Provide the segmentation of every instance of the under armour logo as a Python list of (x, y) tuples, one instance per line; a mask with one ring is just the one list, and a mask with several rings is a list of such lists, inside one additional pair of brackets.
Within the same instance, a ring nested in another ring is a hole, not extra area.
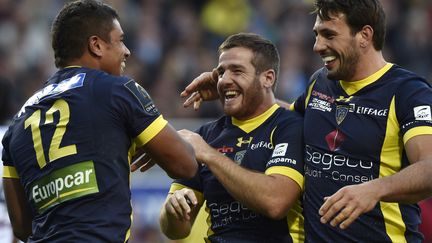
[(241, 138), (237, 138), (238, 142), (236, 145), (238, 147), (242, 147), (243, 144), (245, 144), (249, 145), (252, 141), (253, 137), (249, 137), (249, 139), (248, 140), (244, 140), (243, 137), (239, 137)]

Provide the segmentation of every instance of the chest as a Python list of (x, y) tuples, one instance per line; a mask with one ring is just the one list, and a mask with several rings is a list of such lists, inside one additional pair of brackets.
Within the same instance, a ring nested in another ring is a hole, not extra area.
[(394, 94), (391, 89), (385, 86), (379, 86), (363, 90), (352, 95), (348, 95), (339, 87), (335, 85), (316, 85), (311, 92), (309, 99), (306, 104), (306, 108), (304, 120), (305, 124), (304, 134), (306, 144), (314, 146), (324, 150), (368, 157), (372, 158), (379, 154), (386, 135), (386, 130), (390, 117), (394, 116), (391, 112), (391, 105)]

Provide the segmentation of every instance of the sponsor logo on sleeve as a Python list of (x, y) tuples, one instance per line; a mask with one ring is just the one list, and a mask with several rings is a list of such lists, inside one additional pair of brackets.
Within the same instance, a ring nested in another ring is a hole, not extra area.
[(420, 106), (414, 107), (414, 112), (415, 120), (430, 121), (432, 120), (431, 109), (432, 108), (428, 105), (422, 105), (424, 106)]
[(278, 157), (285, 156), (286, 154), (286, 152), (288, 147), (288, 143), (281, 143), (276, 145), (272, 155), (272, 157)]
[(146, 114), (153, 115), (158, 115), (159, 113), (150, 96), (145, 89), (133, 80), (131, 80), (124, 84), (124, 85), (137, 99), (142, 107)]

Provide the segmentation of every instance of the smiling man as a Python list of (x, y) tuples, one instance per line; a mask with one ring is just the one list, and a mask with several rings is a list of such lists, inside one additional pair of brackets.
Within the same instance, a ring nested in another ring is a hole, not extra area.
[(299, 198), (303, 187), (303, 159), (302, 118), (295, 113), (279, 107), (275, 102), (274, 91), (279, 70), (279, 56), (274, 44), (255, 34), (240, 33), (229, 37), (219, 47), (219, 64), (217, 68), (217, 88), (225, 115), (219, 119), (203, 126), (195, 133), (185, 130), (180, 131), (181, 136), (192, 144), (195, 150), (197, 160), (203, 164), (193, 180), (178, 180), (173, 183), (160, 217), (161, 228), (168, 237), (174, 239), (183, 238), (187, 236), (201, 206), (206, 201), (205, 207), (209, 214), (210, 229), (207, 235), (210, 242), (302, 242), (304, 239), (301, 210)]
[[(304, 210), (306, 242), (421, 242), (423, 237), (418, 229), (420, 222), (420, 214), (417, 202), (432, 195), (432, 99), (432, 88), (425, 79), (395, 64), (390, 63), (385, 60), (382, 53), (385, 37), (385, 13), (379, 0), (316, 0), (316, 19), (313, 29), (316, 39), (313, 49), (323, 60), (324, 66), (313, 75), (307, 88), (291, 107), (304, 116), (305, 156), (305, 175)], [(181, 93), (184, 97), (189, 96), (184, 105), (188, 106), (195, 103), (194, 108), (198, 108), (201, 101), (216, 99), (219, 95), (216, 91), (215, 79), (211, 72), (205, 72), (198, 77)]]
[[(130, 161), (136, 150), (144, 148), (172, 178), (190, 178), (194, 176), (198, 168), (191, 146), (182, 140), (157, 110), (147, 92), (133, 80), (122, 75), (130, 52), (123, 42), (123, 33), (116, 11), (109, 6), (98, 1), (83, 0), (67, 3), (55, 19), (52, 28), (52, 43), (56, 65), (59, 69), (44, 85), (41, 89), (31, 96), (16, 115), (3, 140), (3, 157), (4, 167), (3, 182), (8, 211), (15, 235), (25, 242), (126, 242), (130, 234), (132, 214), (130, 188)], [(166, 143), (170, 143), (170, 149), (166, 150)]]

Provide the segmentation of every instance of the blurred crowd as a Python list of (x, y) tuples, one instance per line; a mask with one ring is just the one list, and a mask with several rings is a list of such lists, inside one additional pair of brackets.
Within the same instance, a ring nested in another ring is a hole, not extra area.
[[(207, 103), (198, 112), (183, 108), (179, 93), (191, 80), (202, 72), (211, 70), (217, 63), (217, 48), (228, 35), (239, 32), (255, 32), (263, 35), (277, 44), (281, 57), (281, 69), (277, 90), (277, 97), (291, 102), (302, 92), (314, 70), (322, 66), (322, 61), (312, 50), (315, 37), (312, 28), (315, 18), (310, 14), (313, 9), (313, 0), (112, 0), (105, 0), (119, 11), (121, 24), (126, 35), (125, 41), (132, 54), (127, 63), (126, 74), (141, 84), (151, 95), (159, 109), (168, 118), (215, 118), (222, 114), (218, 102)], [(2, 122), (11, 117), (31, 94), (41, 86), (56, 70), (51, 49), (50, 28), (55, 15), (67, 0), (0, 0), (0, 95), (11, 99), (10, 105), (0, 104)], [(432, 81), (432, 0), (381, 0), (387, 13), (387, 36), (384, 55), (388, 61), (398, 64)]]
[[(202, 72), (209, 70), (217, 64), (217, 46), (230, 34), (240, 32), (255, 32), (263, 35), (276, 43), (281, 53), (281, 70), (277, 93), (278, 97), (291, 101), (302, 91), (313, 71), (323, 65), (321, 61), (312, 51), (314, 36), (312, 29), (314, 18), (311, 13), (313, 0), (187, 0), (106, 0), (119, 11), (123, 28), (126, 34), (126, 43), (133, 54), (127, 62), (126, 74), (133, 78), (149, 91), (160, 110), (168, 118), (194, 117), (209, 118), (220, 116), (221, 111), (217, 103), (208, 104), (198, 112), (182, 109), (179, 93), (192, 79)], [(50, 41), (50, 25), (56, 14), (67, 0), (0, 0), (0, 81), (12, 86), (13, 107), (9, 107), (12, 113), (55, 71)], [(387, 43), (384, 51), (386, 59), (416, 72), (432, 81), (432, 1), (424, 0), (381, 0), (387, 13)]]

